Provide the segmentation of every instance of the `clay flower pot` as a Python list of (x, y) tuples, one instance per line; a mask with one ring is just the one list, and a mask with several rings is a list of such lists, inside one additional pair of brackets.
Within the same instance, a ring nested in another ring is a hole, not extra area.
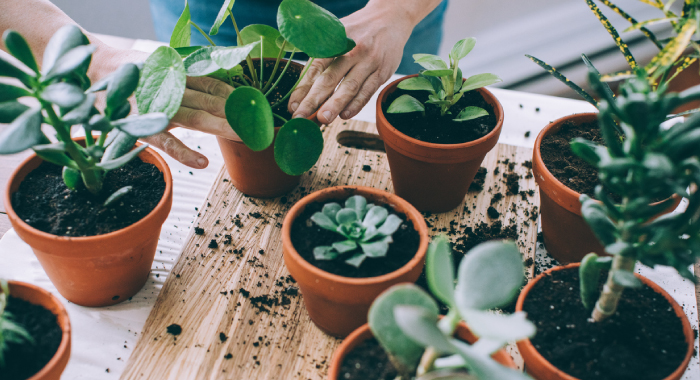
[(44, 161), (36, 155), (30, 156), (17, 168), (9, 179), (7, 189), (4, 194), (4, 202), (11, 224), (21, 239), (31, 246), (40, 263), (61, 295), (73, 303), (83, 306), (95, 307), (112, 305), (125, 300), (137, 293), (147, 281), (154, 258), (161, 228), (169, 214), (172, 204), (172, 178), (168, 164), (152, 148), (148, 148), (138, 155), (142, 161), (153, 164), (162, 172), (166, 186), (163, 197), (154, 209), (146, 217), (127, 227), (107, 234), (84, 237), (71, 237), (57, 236), (37, 230), (21, 220), (12, 208), (11, 195), (18, 190), (20, 184), (29, 173)]
[(66, 310), (59, 300), (47, 291), (34, 285), (22, 282), (12, 281), (8, 281), (11, 297), (19, 298), (32, 304), (41, 306), (56, 315), (58, 324), (62, 331), (62, 337), (58, 349), (50, 361), (37, 373), (27, 380), (59, 380), (69, 360), (71, 349), (71, 327), (69, 318)]
[[(532, 161), (533, 165), (533, 173), (540, 190), (540, 206), (541, 224), (544, 242), (548, 252), (561, 264), (580, 262), (583, 257), (593, 251), (599, 255), (605, 255), (604, 249), (582, 216), (579, 198), (581, 194), (569, 188), (562, 183), (546, 168), (541, 155), (541, 145), (545, 136), (558, 132), (565, 123), (570, 122), (580, 124), (597, 121), (598, 113), (583, 113), (566, 116), (556, 120), (547, 125), (539, 134), (535, 142)], [(664, 213), (672, 211), (677, 207), (681, 199), (674, 195), (675, 202)]]
[[(260, 198), (274, 198), (288, 193), (298, 186), (301, 176), (292, 176), (285, 173), (279, 168), (274, 158), (274, 142), (265, 150), (256, 152), (247, 147), (240, 139), (231, 140), (217, 136), (217, 140), (228, 172), (232, 183), (238, 190), (249, 196)], [(290, 70), (294, 69), (300, 74), (304, 66), (293, 61), (290, 65)], [(313, 113), (308, 119), (320, 125), (317, 118), (317, 113)], [(275, 58), (265, 58), (266, 61), (275, 61)], [(275, 130), (275, 137), (280, 128), (278, 126)], [(283, 60), (280, 64), (281, 67), (287, 60)], [(258, 62), (259, 58), (252, 60)]]
[[(375, 298), (388, 288), (398, 283), (415, 282), (422, 271), (429, 240), (428, 230), (423, 216), (409, 203), (395, 195), (378, 189), (367, 187), (341, 186), (328, 188), (315, 192), (301, 199), (289, 210), (283, 222), (282, 233), (284, 260), (287, 268), (300, 287), (309, 316), (320, 329), (332, 336), (344, 337), (366, 322), (368, 310)], [(310, 203), (346, 199), (353, 195), (363, 195), (371, 203), (390, 206), (397, 212), (406, 215), (420, 236), (419, 247), (415, 255), (407, 264), (395, 271), (381, 276), (364, 278), (348, 278), (326, 272), (314, 266), (300, 256), (292, 244), (290, 232), (294, 221)]]
[[(535, 348), (529, 339), (525, 339), (517, 342), (518, 348), (524, 361), (527, 373), (539, 380), (578, 380), (578, 379), (563, 372), (546, 360)], [(688, 348), (687, 352), (684, 359), (678, 368), (670, 375), (662, 380), (679, 380), (683, 375), (694, 352), (694, 332), (683, 310), (667, 292), (650, 280), (636, 273), (635, 276), (657, 293), (663, 296), (670, 304), (683, 325), (683, 331)], [(535, 283), (551, 272), (573, 268), (578, 268), (581, 263), (574, 263), (564, 266), (554, 267), (541, 274), (527, 284), (521, 292), (518, 298), (516, 306), (516, 311), (522, 311), (524, 302)]]
[(487, 103), (493, 106), (498, 121), (494, 129), (485, 136), (474, 141), (458, 144), (440, 144), (423, 142), (403, 134), (388, 122), (382, 110), (382, 105), (387, 101), (387, 96), (396, 90), (399, 82), (418, 75), (411, 75), (396, 80), (386, 87), (379, 95), (376, 107), (376, 114), (377, 129), (384, 142), (391, 171), (391, 176), (396, 194), (405, 199), (422, 212), (444, 212), (454, 209), (462, 202), (485, 156), (497, 143), (502, 129), (504, 114), (502, 106), (489, 90), (482, 88), (478, 90)]
[[(372, 332), (367, 323), (350, 334), (335, 351), (330, 366), (328, 380), (342, 380), (340, 373), (343, 361), (348, 353), (352, 352), (353, 349), (365, 341), (373, 337)], [(464, 322), (460, 322), (455, 332), (455, 337), (471, 344), (475, 343), (478, 339), (469, 329)], [(492, 358), (504, 366), (512, 368), (518, 368), (511, 357), (503, 348), (492, 355)]]

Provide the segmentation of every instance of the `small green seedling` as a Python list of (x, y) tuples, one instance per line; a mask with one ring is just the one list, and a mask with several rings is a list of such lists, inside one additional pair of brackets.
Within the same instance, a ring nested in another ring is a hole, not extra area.
[[(231, 127), (245, 144), (253, 151), (262, 151), (274, 144), (274, 156), (279, 168), (289, 175), (301, 175), (312, 167), (319, 158), (323, 148), (323, 137), (319, 127), (312, 121), (301, 118), (288, 120), (273, 111), (278, 107), (283, 106), (304, 76), (315, 58), (332, 58), (342, 55), (355, 48), (355, 42), (347, 37), (343, 24), (331, 13), (308, 0), (283, 0), (279, 5), (277, 17), (278, 29), (263, 24), (253, 24), (239, 30), (232, 12), (234, 0), (225, 0), (223, 5), (208, 35), (192, 20), (187, 2), (171, 36), (170, 47), (160, 47), (147, 60), (144, 67), (144, 76), (136, 93), (140, 112), (159, 111), (172, 116), (179, 109), (185, 89), (186, 76), (195, 77), (207, 76), (224, 81), (236, 89), (228, 97), (225, 107), (226, 117)], [(310, 58), (294, 86), (282, 97), (278, 99), (278, 85), (290, 66), (296, 52), (305, 52)], [(209, 37), (217, 34), (222, 24), (230, 16), (237, 35), (237, 46), (228, 47), (218, 46)], [(192, 25), (209, 41), (210, 46), (190, 46)], [(275, 63), (270, 73), (265, 72), (265, 65), (260, 65), (257, 71), (252, 58), (273, 58)], [(275, 119), (284, 123), (275, 136)], [(292, 54), (279, 72), (285, 53)]]
[(26, 344), (33, 344), (34, 340), (30, 335), (25, 328), (14, 322), (11, 314), (5, 310), (10, 297), (9, 287), (6, 281), (0, 279), (0, 370), (5, 366), (5, 353), (8, 349), (8, 344), (13, 344), (17, 345)]
[[(105, 173), (123, 166), (146, 148), (146, 144), (132, 150), (137, 138), (149, 136), (160, 132), (168, 126), (169, 118), (163, 113), (146, 113), (136, 116), (128, 116), (131, 110), (128, 99), (135, 90), (139, 81), (140, 70), (137, 65), (129, 63), (123, 65), (114, 72), (92, 85), (86, 74), (95, 48), (77, 26), (67, 25), (58, 30), (49, 41), (43, 55), (41, 71), (27, 43), (20, 34), (8, 29), (3, 36), (4, 44), (17, 61), (11, 61), (0, 57), (0, 77), (17, 78), (23, 86), (0, 82), (0, 123), (11, 123), (0, 134), (0, 154), (13, 154), (32, 148), (37, 155), (46, 161), (63, 167), (63, 179), (68, 189), (75, 190), (82, 184), (92, 194), (99, 194), (102, 189)], [(82, 127), (86, 135), (85, 148), (71, 139), (71, 131), (74, 126)], [(103, 112), (95, 108), (96, 92), (105, 91), (106, 104)], [(42, 131), (43, 124), (49, 124), (56, 133), (57, 142), (51, 142)], [(28, 106), (16, 100), (29, 96), (39, 102), (37, 106)], [(93, 132), (100, 132), (96, 141), (93, 137)], [(123, 196), (126, 188), (116, 191)]]
[[(403, 80), (398, 85), (398, 89), (413, 91), (429, 91), (429, 99), (425, 102), (440, 108), (440, 116), (450, 115), (454, 121), (461, 122), (489, 115), (487, 111), (479, 107), (471, 106), (461, 109), (452, 109), (465, 93), (479, 88), (503, 81), (496, 75), (487, 73), (474, 75), (462, 82), (462, 73), (458, 65), (460, 60), (466, 57), (476, 45), (476, 38), (468, 38), (459, 41), (454, 45), (449, 55), (449, 67), (439, 56), (428, 54), (413, 54), (414, 61), (425, 68), (418, 76)], [(405, 94), (395, 99), (388, 108), (387, 113), (400, 113), (421, 112), (425, 114), (426, 106), (411, 95)]]
[[(514, 242), (494, 241), (483, 243), (475, 247), (465, 256), (460, 264), (455, 285), (455, 278), (451, 248), (446, 236), (438, 236), (431, 244), (427, 252), (425, 272), (429, 288), (435, 297), (449, 307), (449, 314), (438, 320), (438, 304), (429, 294), (413, 284), (402, 284), (394, 286), (379, 296), (372, 305), (369, 312), (369, 325), (374, 335), (387, 353), (402, 379), (418, 378), (436, 372), (447, 373), (446, 378), (474, 378), (485, 380), (524, 380), (530, 377), (514, 369), (503, 367), (490, 356), (509, 342), (533, 337), (536, 329), (523, 312), (510, 315), (496, 314), (488, 310), (506, 305), (517, 295), (524, 280), (524, 269), (521, 256)], [(457, 326), (463, 319), (479, 340), (471, 346), (452, 337)], [(469, 377), (463, 374), (463, 369), (468, 369)]]
[(314, 249), (314, 255), (317, 260), (333, 260), (344, 254), (360, 250), (344, 261), (348, 264), (359, 268), (367, 257), (376, 258), (386, 256), (389, 246), (393, 242), (392, 234), (397, 231), (403, 221), (396, 214), (389, 214), (386, 208), (372, 204), (368, 204), (365, 198), (359, 195), (354, 195), (346, 200), (344, 209), (340, 204), (334, 202), (325, 204), (321, 212), (317, 212), (311, 217), (312, 221), (320, 227), (337, 233), (343, 236), (348, 240), (334, 243), (330, 246), (319, 246)]

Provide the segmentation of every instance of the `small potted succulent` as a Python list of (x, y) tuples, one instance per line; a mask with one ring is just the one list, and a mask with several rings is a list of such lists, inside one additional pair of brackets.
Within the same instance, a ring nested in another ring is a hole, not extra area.
[[(185, 90), (185, 77), (207, 76), (222, 80), (235, 89), (228, 97), (225, 107), (226, 118), (240, 140), (230, 140), (219, 137), (218, 141), (233, 185), (247, 195), (268, 198), (283, 195), (298, 185), (300, 176), (314, 165), (322, 152), (324, 140), (314, 114), (308, 119), (292, 119), (288, 109), (288, 99), (304, 76), (314, 59), (341, 56), (355, 47), (354, 40), (347, 38), (343, 24), (332, 14), (308, 0), (285, 0), (280, 3), (277, 18), (279, 30), (266, 25), (254, 24), (239, 30), (232, 12), (234, 1), (226, 0), (223, 5), (208, 35), (191, 19), (187, 3), (173, 31), (169, 47), (161, 47), (145, 62), (143, 86), (136, 95), (141, 112), (175, 112), (178, 108)], [(216, 46), (209, 36), (217, 34), (220, 26), (229, 16), (237, 34), (237, 46), (228, 47)], [(189, 46), (192, 25), (206, 37), (211, 46)], [(291, 60), (296, 52), (303, 52), (311, 58), (305, 67)], [(288, 52), (289, 58), (283, 59)]]
[[(581, 216), (581, 205), (578, 200), (581, 194), (596, 197), (595, 188), (598, 183), (596, 170), (572, 152), (567, 143), (574, 137), (582, 137), (604, 144), (598, 125), (597, 113), (583, 113), (566, 116), (550, 123), (538, 134), (533, 154), (533, 171), (540, 190), (541, 223), (545, 245), (549, 253), (561, 263), (578, 262), (589, 252), (604, 253), (604, 248), (597, 240)], [(690, 37), (696, 28), (695, 11), (686, 6), (676, 26), (677, 35), (667, 40), (660, 40), (644, 26), (650, 22), (639, 22), (610, 1), (602, 2), (633, 25), (625, 31), (640, 30), (660, 51), (644, 69), (650, 83), (654, 86), (668, 86), (673, 79), (697, 59), (681, 56), (690, 43)], [(617, 31), (596, 4), (591, 0), (586, 0), (587, 4), (609, 33), (628, 62), (630, 70), (607, 75), (600, 75), (586, 55), (581, 58), (588, 68), (599, 76), (594, 89), (606, 99), (614, 99), (613, 92), (606, 82), (632, 77), (632, 70), (640, 66)], [(556, 69), (537, 58), (528, 55), (529, 58), (598, 109), (598, 102), (595, 98)], [(667, 10), (667, 21), (675, 22), (675, 15), (659, 2), (653, 6)], [(675, 197), (675, 203), (671, 203), (667, 209), (660, 210), (659, 214), (673, 211), (680, 201), (680, 197)], [(623, 137), (624, 131), (617, 128), (616, 133)], [(663, 22), (664, 18), (649, 21)]]
[(530, 377), (517, 370), (511, 358), (502, 348), (510, 342), (534, 336), (535, 328), (523, 312), (507, 315), (494, 313), (491, 309), (508, 305), (517, 294), (525, 278), (521, 254), (513, 242), (495, 241), (483, 243), (473, 248), (460, 263), (456, 278), (450, 245), (446, 236), (438, 236), (431, 244), (426, 257), (426, 275), (428, 286), (435, 298), (448, 305), (449, 311), (446, 316), (439, 318), (437, 302), (425, 291), (413, 284), (395, 285), (377, 298), (369, 312), (369, 323), (356, 331), (338, 348), (332, 360), (329, 376), (330, 380), (351, 379), (477, 379), (522, 380)]
[(313, 193), (303, 198), (292, 207), (285, 218), (282, 229), (282, 239), (285, 264), (290, 273), (299, 284), (309, 315), (317, 326), (330, 335), (344, 337), (367, 321), (367, 312), (371, 304), (377, 296), (392, 285), (404, 282), (415, 282), (422, 271), (429, 238), (424, 218), (416, 209), (403, 199), (384, 191), (367, 187), (342, 186), (324, 189)]
[[(652, 267), (659, 265), (674, 267), (683, 277), (694, 278), (688, 269), (700, 255), (700, 164), (697, 147), (700, 142), (700, 115), (667, 128), (661, 126), (669, 113), (678, 106), (700, 98), (700, 86), (679, 93), (666, 93), (664, 88), (653, 89), (647, 80), (645, 72), (640, 70), (637, 77), (624, 82), (616, 99), (600, 101), (598, 120), (605, 145), (578, 138), (571, 143), (572, 150), (596, 168), (601, 184), (596, 188), (597, 202), (584, 194), (580, 198), (582, 215), (610, 257), (601, 257), (591, 252), (581, 263), (555, 268), (541, 275), (527, 285), (518, 299), (516, 310), (525, 310), (538, 327), (538, 337), (518, 344), (528, 370), (536, 378), (559, 379), (618, 379), (677, 380), (682, 376), (693, 353), (694, 333), (684, 312), (671, 296), (651, 281), (634, 273), (636, 263)], [(686, 197), (689, 201), (686, 210), (648, 220), (675, 202), (672, 198), (653, 205), (652, 200), (670, 194)], [(624, 141), (614, 132), (616, 124), (625, 131)], [(617, 194), (622, 200), (615, 203), (610, 194)], [(589, 79), (594, 83), (598, 76), (591, 72)], [(601, 272), (607, 272), (603, 283)]]
[(377, 129), (384, 142), (392, 174), (392, 180), (395, 192), (415, 206), (419, 211), (444, 212), (457, 207), (462, 201), (484, 157), (497, 144), (503, 121), (503, 109), (497, 99), (483, 87), (502, 81), (495, 75), (486, 73), (474, 75), (464, 79), (458, 65), (473, 49), (476, 41), (473, 37), (456, 42), (449, 55), (449, 66), (438, 56), (427, 54), (414, 54), (415, 62), (426, 68), (418, 74), (400, 78), (389, 85), (380, 94), (377, 101)]
[(69, 360), (71, 348), (71, 327), (67, 312), (58, 299), (45, 290), (27, 283), (0, 280), (0, 372), (3, 380), (55, 380), (59, 379)]
[[(41, 71), (26, 42), (17, 32), (7, 30), (3, 37), (6, 48), (18, 61), (0, 60), (0, 76), (16, 77), (24, 86), (0, 83), (0, 122), (10, 123), (0, 135), (0, 154), (14, 154), (30, 148), (36, 153), (21, 164), (10, 177), (4, 196), (4, 204), (13, 227), (21, 239), (31, 246), (43, 268), (60, 293), (70, 301), (83, 306), (103, 306), (127, 300), (142, 287), (149, 275), (161, 227), (170, 211), (172, 200), (172, 179), (166, 162), (146, 145), (134, 146), (136, 139), (160, 132), (169, 124), (166, 114), (156, 113), (128, 116), (131, 109), (128, 99), (137, 87), (140, 71), (137, 65), (127, 64), (92, 85), (86, 74), (94, 49), (78, 27), (70, 25), (59, 29), (47, 44)], [(103, 112), (95, 108), (96, 93), (104, 90), (106, 104)], [(55, 132), (56, 141), (52, 142), (42, 131), (42, 125), (49, 125)], [(73, 140), (70, 133), (79, 127), (85, 131), (85, 137)], [(31, 107), (17, 101), (21, 97), (34, 98), (38, 104)]]

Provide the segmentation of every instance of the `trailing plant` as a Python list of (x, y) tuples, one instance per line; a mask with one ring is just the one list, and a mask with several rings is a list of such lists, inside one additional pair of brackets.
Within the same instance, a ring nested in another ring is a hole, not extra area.
[[(266, 25), (255, 24), (239, 29), (232, 11), (234, 0), (225, 0), (221, 9), (208, 35), (191, 19), (189, 7), (186, 0), (184, 10), (177, 22), (172, 34), (169, 47), (160, 47), (147, 60), (144, 67), (145, 74), (140, 83), (136, 95), (140, 112), (160, 111), (172, 116), (179, 108), (185, 89), (186, 76), (196, 77), (207, 76), (224, 81), (235, 89), (228, 97), (225, 107), (226, 117), (231, 127), (245, 144), (254, 151), (261, 151), (274, 144), (274, 153), (277, 164), (286, 174), (299, 175), (310, 169), (317, 161), (323, 149), (323, 137), (319, 127), (309, 119), (296, 119), (288, 120), (274, 112), (275, 108), (284, 104), (303, 78), (314, 59), (340, 56), (355, 48), (355, 42), (347, 37), (343, 24), (331, 13), (308, 0), (283, 0), (278, 8), (277, 21), (279, 30)], [(293, 57), (296, 52), (305, 52), (310, 58), (294, 86), (280, 99), (275, 98), (280, 81), (288, 71)], [(210, 37), (217, 34), (221, 26), (229, 16), (237, 34), (237, 46), (227, 47), (217, 46)], [(190, 46), (192, 26), (209, 41), (210, 46)], [(264, 58), (275, 58), (275, 63), (270, 73), (265, 72)], [(275, 138), (275, 119), (284, 123)], [(257, 71), (252, 58), (261, 58)], [(283, 59), (286, 53), (291, 53), (285, 64)]]
[[(389, 356), (401, 379), (423, 378), (428, 379), (431, 374), (439, 373), (451, 379), (478, 379), (521, 380), (531, 378), (515, 369), (503, 367), (490, 356), (509, 342), (535, 336), (535, 326), (526, 319), (526, 313), (520, 312), (510, 315), (496, 314), (488, 310), (506, 305), (517, 295), (524, 280), (524, 269), (521, 256), (514, 242), (492, 241), (475, 246), (461, 261), (457, 274), (456, 282), (450, 245), (446, 236), (438, 236), (431, 244), (427, 252), (425, 272), (429, 288), (435, 297), (449, 307), (449, 313), (441, 319), (438, 318), (438, 305), (430, 295), (414, 284), (398, 284), (383, 293), (373, 303), (369, 312), (369, 326), (374, 335)], [(452, 337), (458, 325), (463, 319), (479, 340), (471, 346)], [(463, 372), (465, 368), (469, 370), (468, 376)]]
[[(592, 318), (598, 322), (614, 314), (624, 288), (642, 286), (633, 273), (636, 262), (652, 267), (659, 265), (674, 267), (683, 277), (694, 278), (688, 269), (700, 255), (700, 165), (700, 115), (695, 115), (669, 128), (662, 126), (668, 114), (677, 107), (700, 98), (700, 85), (679, 93), (666, 93), (663, 88), (654, 89), (649, 83), (645, 71), (639, 68), (636, 76), (620, 85), (620, 93), (616, 98), (604, 97), (599, 104), (599, 124), (605, 143), (605, 147), (580, 138), (571, 141), (571, 148), (579, 156), (597, 168), (600, 184), (595, 191), (596, 201), (585, 195), (581, 195), (582, 215), (612, 258), (587, 255), (580, 266), (581, 297), (585, 306), (592, 309)], [(669, 194), (687, 198), (689, 202), (684, 211), (664, 215), (650, 222), (649, 219), (669, 208), (674, 203)], [(606, 269), (610, 270), (602, 294), (598, 290), (600, 272)], [(589, 73), (589, 79), (594, 89), (600, 89), (602, 84), (595, 73)], [(621, 141), (614, 132), (613, 124), (617, 124), (624, 130), (625, 138)], [(608, 193), (618, 194), (622, 202), (616, 204)], [(666, 200), (653, 204), (658, 199)]]
[[(441, 116), (450, 115), (454, 121), (461, 122), (488, 115), (487, 111), (479, 107), (471, 106), (460, 109), (451, 109), (465, 93), (485, 86), (494, 84), (503, 81), (497, 76), (489, 73), (477, 74), (470, 77), (463, 81), (462, 73), (459, 67), (459, 61), (467, 56), (475, 46), (476, 38), (468, 38), (458, 41), (453, 47), (449, 55), (449, 67), (439, 56), (428, 54), (413, 54), (414, 60), (426, 70), (421, 70), (418, 76), (403, 80), (398, 85), (398, 89), (413, 91), (429, 91), (429, 98), (425, 104), (431, 104), (439, 108)], [(394, 100), (388, 108), (387, 113), (399, 113), (422, 112), (424, 115), (426, 106), (412, 96), (405, 94)]]
[[(4, 44), (17, 61), (11, 61), (0, 57), (0, 76), (18, 79), (23, 86), (0, 82), (0, 123), (11, 123), (0, 135), (0, 154), (13, 154), (32, 148), (36, 154), (44, 160), (63, 167), (63, 179), (68, 189), (75, 190), (82, 185), (93, 194), (101, 193), (105, 173), (124, 165), (146, 148), (146, 143), (132, 150), (136, 138), (149, 136), (161, 132), (170, 122), (164, 113), (143, 113), (137, 116), (128, 116), (131, 110), (128, 99), (137, 87), (140, 71), (137, 65), (129, 63), (122, 65), (115, 72), (92, 84), (86, 74), (95, 48), (77, 26), (69, 25), (58, 30), (49, 41), (43, 55), (43, 62), (40, 69), (25, 39), (19, 33), (8, 29), (3, 35)], [(84, 147), (72, 140), (71, 133), (74, 126), (81, 126), (86, 135)], [(102, 112), (95, 107), (96, 92), (105, 91), (106, 106)], [(42, 131), (43, 124), (51, 125), (56, 134), (57, 142), (52, 143)], [(30, 97), (39, 101), (37, 106), (27, 106), (17, 100), (24, 97)], [(123, 188), (117, 191), (122, 196), (129, 191)], [(100, 132), (96, 140), (93, 136), (93, 132)]]
[(346, 238), (346, 240), (334, 243), (330, 246), (319, 246), (314, 249), (314, 257), (318, 260), (333, 260), (344, 254), (358, 250), (359, 251), (344, 261), (348, 264), (358, 268), (367, 257), (377, 258), (386, 256), (389, 246), (393, 242), (392, 234), (396, 232), (403, 222), (401, 218), (394, 214), (389, 214), (386, 208), (372, 204), (368, 204), (366, 199), (358, 194), (347, 199), (344, 208), (339, 204), (335, 202), (328, 203), (323, 206), (322, 211), (312, 215), (311, 220), (321, 228), (338, 233)]
[(25, 328), (13, 321), (13, 316), (6, 309), (9, 299), (10, 293), (8, 283), (4, 280), (0, 279), (0, 369), (5, 366), (5, 360), (4, 356), (9, 344), (21, 345), (22, 344), (33, 344), (34, 340)]

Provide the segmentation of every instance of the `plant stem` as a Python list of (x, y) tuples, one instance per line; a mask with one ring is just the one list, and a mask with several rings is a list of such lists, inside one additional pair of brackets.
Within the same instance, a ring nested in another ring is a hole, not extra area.
[(633, 271), (636, 260), (633, 258), (616, 255), (613, 260), (612, 266), (600, 297), (597, 302), (592, 314), (593, 321), (601, 322), (614, 314), (622, 294), (624, 287), (616, 283), (613, 278), (613, 275), (616, 270), (620, 270)]
[(267, 97), (277, 86), (283, 77), (292, 62), (293, 52), (292, 55), (288, 61), (277, 79), (273, 85), (265, 92), (265, 96)]
[[(261, 91), (267, 95), (267, 92), (271, 85), (275, 75), (278, 69), (281, 58), (284, 52), (284, 48), (286, 45), (286, 40), (285, 40), (277, 56), (275, 65), (269, 79)], [(288, 61), (291, 61), (291, 57), (290, 60)], [(282, 76), (281, 74), (280, 77)]]
[[(251, 81), (253, 87), (258, 87), (255, 79), (257, 76), (255, 68), (254, 69), (252, 58), (247, 54), (246, 60), (249, 70), (252, 75), (253, 80)], [(233, 14), (231, 10), (227, 9), (235, 29), (237, 36), (237, 42), (239, 46), (242, 46), (243, 44), (242, 38)], [(261, 58), (261, 67), (262, 65), (262, 56)]]
[(189, 23), (193, 25), (203, 36), (207, 39), (211, 46), (217, 46), (205, 32), (194, 22), (190, 20)]
[(243, 73), (240, 77), (240, 78), (244, 83), (247, 86), (251, 86), (251, 84), (249, 80), (247, 80), (251, 78), (245, 79), (248, 77), (244, 74)]
[(98, 145), (100, 146), (104, 146), (108, 133), (103, 132), (102, 131), (98, 140)]
[(85, 135), (86, 147), (91, 146), (95, 144), (94, 139), (90, 130), (89, 129), (85, 129)]
[(281, 120), (285, 123), (287, 122), (287, 120), (273, 112), (272, 114), (274, 118), (275, 117)]
[[(302, 73), (297, 81), (290, 91), (279, 101), (272, 105), (273, 109), (280, 104), (286, 100), (292, 93), (296, 88), (306, 73), (313, 62), (315, 58), (311, 58), (307, 63), (307, 64), (302, 72)], [(290, 60), (291, 62), (291, 57)]]
[[(418, 366), (416, 375), (419, 377), (433, 370), (434, 364), (440, 355), (433, 347), (428, 347), (424, 352)], [(447, 315), (438, 322), (438, 327), (445, 336), (452, 336), (460, 320), (459, 313), (451, 309)]]
[(261, 90), (264, 82), (264, 63), (265, 65), (263, 50), (263, 39), (261, 35), (260, 40), (260, 77), (259, 81)]

